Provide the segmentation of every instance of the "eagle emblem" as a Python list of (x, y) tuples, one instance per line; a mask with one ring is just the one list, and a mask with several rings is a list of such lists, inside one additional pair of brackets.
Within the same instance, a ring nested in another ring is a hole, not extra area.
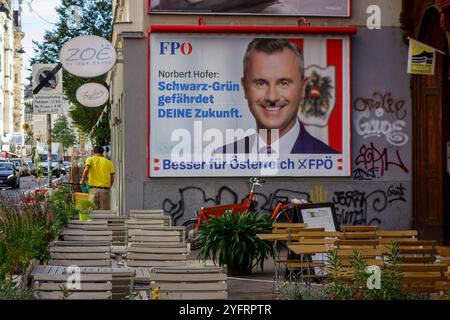
[(300, 116), (301, 120), (305, 125), (326, 126), (332, 111), (335, 105), (335, 66), (330, 66), (326, 68), (322, 68), (314, 65), (309, 67), (305, 71), (306, 75), (309, 79), (307, 86), (305, 89), (305, 96), (300, 108)]

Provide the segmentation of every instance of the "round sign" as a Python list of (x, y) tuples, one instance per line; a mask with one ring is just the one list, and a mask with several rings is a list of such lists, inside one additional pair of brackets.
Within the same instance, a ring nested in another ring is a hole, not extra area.
[(76, 76), (87, 78), (100, 76), (106, 73), (114, 66), (117, 57), (115, 48), (113, 46), (109, 41), (101, 37), (92, 35), (75, 37), (64, 44), (60, 51), (60, 60), (64, 68), (70, 73)]
[(78, 88), (76, 95), (77, 101), (84, 106), (89, 107), (98, 107), (104, 105), (108, 101), (109, 97), (109, 93), (108, 89), (104, 86), (100, 84), (96, 83), (87, 83)]

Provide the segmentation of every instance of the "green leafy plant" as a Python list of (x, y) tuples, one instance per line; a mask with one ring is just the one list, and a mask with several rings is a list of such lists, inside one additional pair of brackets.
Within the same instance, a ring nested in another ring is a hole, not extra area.
[[(365, 299), (368, 293), (367, 281), (372, 274), (367, 272), (368, 264), (364, 258), (362, 254), (361, 250), (354, 250), (351, 259), (351, 266), (354, 271), (351, 281), (351, 291), (352, 299), (360, 300), (361, 299)], [(371, 290), (377, 290), (376, 288)]]
[(54, 220), (55, 225), (59, 230), (66, 226), (71, 218), (75, 216), (78, 212), (75, 207), (73, 199), (73, 195), (69, 187), (62, 187), (54, 191), (49, 198), (49, 209), (51, 213)]
[(82, 214), (83, 215), (88, 215), (92, 210), (96, 210), (97, 208), (97, 207), (94, 203), (89, 200), (85, 199), (79, 199), (81, 200), (77, 201), (76, 208), (80, 214), (80, 218)]
[(254, 266), (259, 266), (263, 271), (264, 261), (267, 257), (273, 257), (273, 247), (268, 243), (258, 238), (256, 234), (267, 233), (271, 233), (271, 224), (264, 213), (258, 212), (238, 213), (234, 214), (229, 210), (219, 217), (211, 217), (207, 223), (203, 222), (199, 232), (201, 244), (199, 256), (202, 259), (210, 259), (222, 266), (226, 265), (230, 275), (235, 275), (250, 274)]
[(20, 194), (15, 197), (0, 195), (0, 279), (9, 279), (10, 283), (14, 274), (23, 274), (32, 259), (46, 260), (49, 255), (47, 247), (48, 241), (53, 237), (53, 226), (51, 221), (49, 221), (47, 216), (48, 210), (46, 202), (34, 201), (29, 202), (24, 195)]
[(327, 279), (328, 285), (326, 289), (326, 293), (330, 296), (331, 299), (342, 300), (350, 299), (350, 291), (344, 283), (341, 277), (342, 269), (342, 258), (338, 254), (337, 250), (336, 249), (328, 251), (327, 256), (327, 263), (328, 277)]
[(399, 268), (399, 265), (401, 262), (399, 243), (398, 241), (391, 241), (389, 245), (389, 251), (386, 256), (385, 265), (382, 273), (381, 286), (381, 292), (383, 300), (402, 300), (407, 299), (407, 295), (402, 292), (403, 285), (403, 281), (401, 272)]

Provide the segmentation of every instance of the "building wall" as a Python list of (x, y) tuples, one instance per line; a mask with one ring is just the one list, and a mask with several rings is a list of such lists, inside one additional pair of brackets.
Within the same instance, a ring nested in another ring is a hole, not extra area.
[[(340, 222), (346, 224), (380, 224), (385, 230), (411, 227), (411, 99), (409, 91), (409, 77), (406, 73), (407, 47), (403, 42), (399, 22), (401, 1), (377, 1), (382, 11), (382, 30), (369, 30), (364, 26), (367, 18), (366, 10), (372, 1), (353, 1), (353, 17), (349, 19), (308, 19), (313, 26), (358, 26), (358, 33), (353, 37), (352, 60), (352, 129), (352, 144), (353, 176), (348, 178), (266, 178), (266, 182), (257, 193), (258, 208), (273, 209), (275, 204), (274, 197), (280, 195), (319, 201), (335, 202)], [(123, 92), (123, 111), (120, 125), (113, 127), (113, 138), (118, 148), (122, 148), (123, 163), (120, 167), (124, 185), (122, 206), (118, 206), (125, 215), (132, 209), (149, 208), (161, 208), (175, 216), (178, 224), (192, 217), (201, 206), (238, 201), (248, 192), (247, 178), (147, 178), (147, 124), (148, 118), (146, 106), (146, 39), (130, 37), (123, 37), (123, 72), (112, 77), (123, 85), (118, 92)], [(297, 18), (224, 16), (205, 16), (206, 24), (241, 25), (296, 25)], [(144, 22), (140, 31), (145, 31), (150, 24), (196, 24), (199, 16), (146, 15), (146, 4), (136, 0), (134, 4), (142, 9)], [(114, 134), (123, 129), (123, 142)], [(130, 19), (137, 10), (129, 8)], [(138, 27), (133, 23), (132, 31), (139, 31)], [(389, 131), (393, 125), (399, 129)], [(380, 123), (385, 130), (379, 129)], [(372, 128), (371, 132), (363, 128)]]

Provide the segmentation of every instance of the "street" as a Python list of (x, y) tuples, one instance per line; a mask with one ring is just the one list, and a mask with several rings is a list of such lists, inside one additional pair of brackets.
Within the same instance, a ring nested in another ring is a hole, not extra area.
[[(31, 191), (38, 187), (37, 180), (36, 182), (36, 177), (32, 176), (22, 176), (20, 179), (20, 189), (14, 189), (3, 187), (0, 190), (3, 196), (4, 195), (15, 195), (22, 192)], [(61, 177), (60, 178), (52, 177), (52, 181), (58, 180), (62, 180), (63, 182), (67, 182), (68, 180), (68, 175), (61, 175)], [(47, 177), (43, 177), (41, 180), (40, 187), (47, 187)]]

